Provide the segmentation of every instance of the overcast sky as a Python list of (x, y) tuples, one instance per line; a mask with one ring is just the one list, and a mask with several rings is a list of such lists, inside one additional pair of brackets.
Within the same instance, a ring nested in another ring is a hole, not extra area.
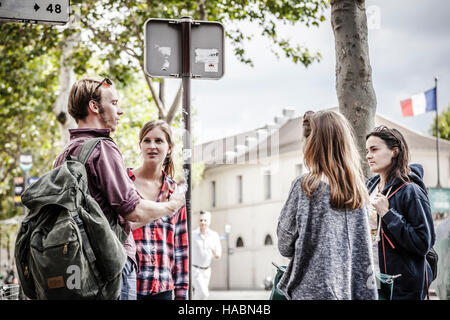
[[(230, 46), (227, 42), (225, 76), (219, 80), (193, 80), (191, 85), (192, 89), (192, 105), (198, 113), (193, 119), (192, 130), (199, 143), (259, 127), (273, 121), (274, 116), (280, 115), (283, 108), (295, 109), (297, 115), (302, 115), (307, 109), (317, 110), (337, 106), (337, 100), (335, 86), (335, 55), (334, 38), (330, 21), (330, 9), (326, 14), (327, 20), (318, 28), (307, 28), (301, 25), (282, 28), (283, 36), (288, 36), (294, 41), (308, 47), (312, 52), (319, 51), (323, 58), (320, 63), (315, 63), (307, 68), (282, 58), (278, 60), (270, 50), (269, 41), (259, 37), (248, 43), (246, 47), (255, 64), (254, 69), (235, 60)], [(370, 61), (373, 73), (373, 83), (377, 99), (377, 112), (397, 122), (422, 133), (428, 133), (435, 112), (404, 118), (401, 113), (400, 100), (434, 87), (434, 77), (438, 76), (438, 104), (441, 111), (449, 106), (450, 98), (450, 21), (450, 1), (446, 0), (379, 0), (365, 1), (368, 12)], [(169, 80), (169, 95), (176, 87), (176, 80)], [(245, 24), (246, 30), (258, 30), (253, 26)]]

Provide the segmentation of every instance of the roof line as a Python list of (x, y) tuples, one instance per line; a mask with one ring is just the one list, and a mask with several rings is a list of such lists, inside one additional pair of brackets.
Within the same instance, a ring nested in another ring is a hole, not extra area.
[[(386, 120), (393, 123), (398, 126), (413, 133), (423, 137), (423, 138), (430, 139), (434, 141), (436, 140), (436, 137), (434, 136), (426, 135), (420, 132), (413, 129), (411, 129), (402, 124), (398, 123), (394, 121), (388, 117), (384, 115), (377, 113), (378, 116), (385, 119)], [(450, 141), (443, 139), (439, 137), (439, 143), (444, 142), (444, 143), (448, 143), (450, 146)]]

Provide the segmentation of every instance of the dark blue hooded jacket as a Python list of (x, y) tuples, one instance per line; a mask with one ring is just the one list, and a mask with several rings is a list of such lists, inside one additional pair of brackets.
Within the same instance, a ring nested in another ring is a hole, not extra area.
[[(425, 271), (425, 265), (428, 270), (428, 287), (431, 283), (432, 271), (425, 257), (430, 248), (435, 244), (435, 231), (431, 213), (431, 209), (425, 185), (422, 179), (423, 175), (423, 167), (418, 164), (410, 164), (411, 172), (409, 176), (411, 182), (406, 184), (389, 199), (389, 211), (382, 217), (382, 228), (392, 245), (385, 239), (385, 250), (387, 274), (393, 275), (402, 274), (394, 280), (393, 300), (408, 299), (424, 299), (426, 294)], [(391, 194), (404, 183), (396, 177), (389, 179), (382, 192), (385, 196), (391, 187)], [(381, 239), (378, 245), (379, 266), (381, 272), (385, 274), (385, 263), (383, 255), (382, 243)], [(380, 181), (380, 176), (376, 175), (368, 180), (366, 184), (370, 194)]]

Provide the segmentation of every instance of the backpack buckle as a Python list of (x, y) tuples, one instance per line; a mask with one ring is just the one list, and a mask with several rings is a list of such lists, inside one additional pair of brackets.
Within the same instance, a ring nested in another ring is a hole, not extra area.
[(78, 225), (83, 225), (83, 223), (79, 215), (77, 214), (75, 215), (73, 215), (73, 217), (75, 221), (77, 224)]

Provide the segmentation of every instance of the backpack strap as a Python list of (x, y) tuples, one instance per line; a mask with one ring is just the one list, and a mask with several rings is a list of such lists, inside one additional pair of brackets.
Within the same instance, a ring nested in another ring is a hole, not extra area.
[[(90, 242), (87, 236), (87, 234), (84, 227), (84, 224), (77, 212), (71, 212), (72, 216), (77, 224), (80, 230), (81, 235), (84, 247), (85, 254), (87, 258), (90, 263), (94, 263), (96, 259), (94, 252), (91, 246), (90, 247)], [(94, 270), (95, 275), (98, 276), (97, 271), (98, 270)]]
[[(98, 281), (106, 282), (102, 276), (99, 271), (95, 261), (96, 261), (96, 258), (85, 229), (84, 224), (81, 218), (77, 212), (72, 212), (71, 214), (74, 220), (77, 224), (78, 225), (82, 240), (82, 248), (84, 253), (90, 264), (91, 268), (91, 270)], [(99, 290), (99, 295), (101, 295), (102, 290)]]
[(86, 164), (87, 161), (91, 155), (98, 143), (102, 140), (109, 140), (113, 141), (111, 138), (107, 137), (98, 137), (96, 138), (91, 138), (85, 141), (82, 145), (77, 157), (76, 157), (78, 161), (84, 164)]
[[(106, 282), (103, 278), (96, 265), (96, 258), (85, 228), (84, 224), (81, 218), (77, 212), (72, 212), (72, 216), (79, 228), (80, 233), (82, 238), (83, 250), (88, 260), (92, 267), (91, 269), (98, 280), (106, 284)], [(91, 138), (87, 140), (83, 143), (77, 157), (71, 157), (77, 160), (85, 165), (98, 143), (102, 140), (109, 140), (114, 141), (108, 137), (98, 137), (96, 138)], [(102, 295), (102, 290), (99, 290), (98, 297)]]

